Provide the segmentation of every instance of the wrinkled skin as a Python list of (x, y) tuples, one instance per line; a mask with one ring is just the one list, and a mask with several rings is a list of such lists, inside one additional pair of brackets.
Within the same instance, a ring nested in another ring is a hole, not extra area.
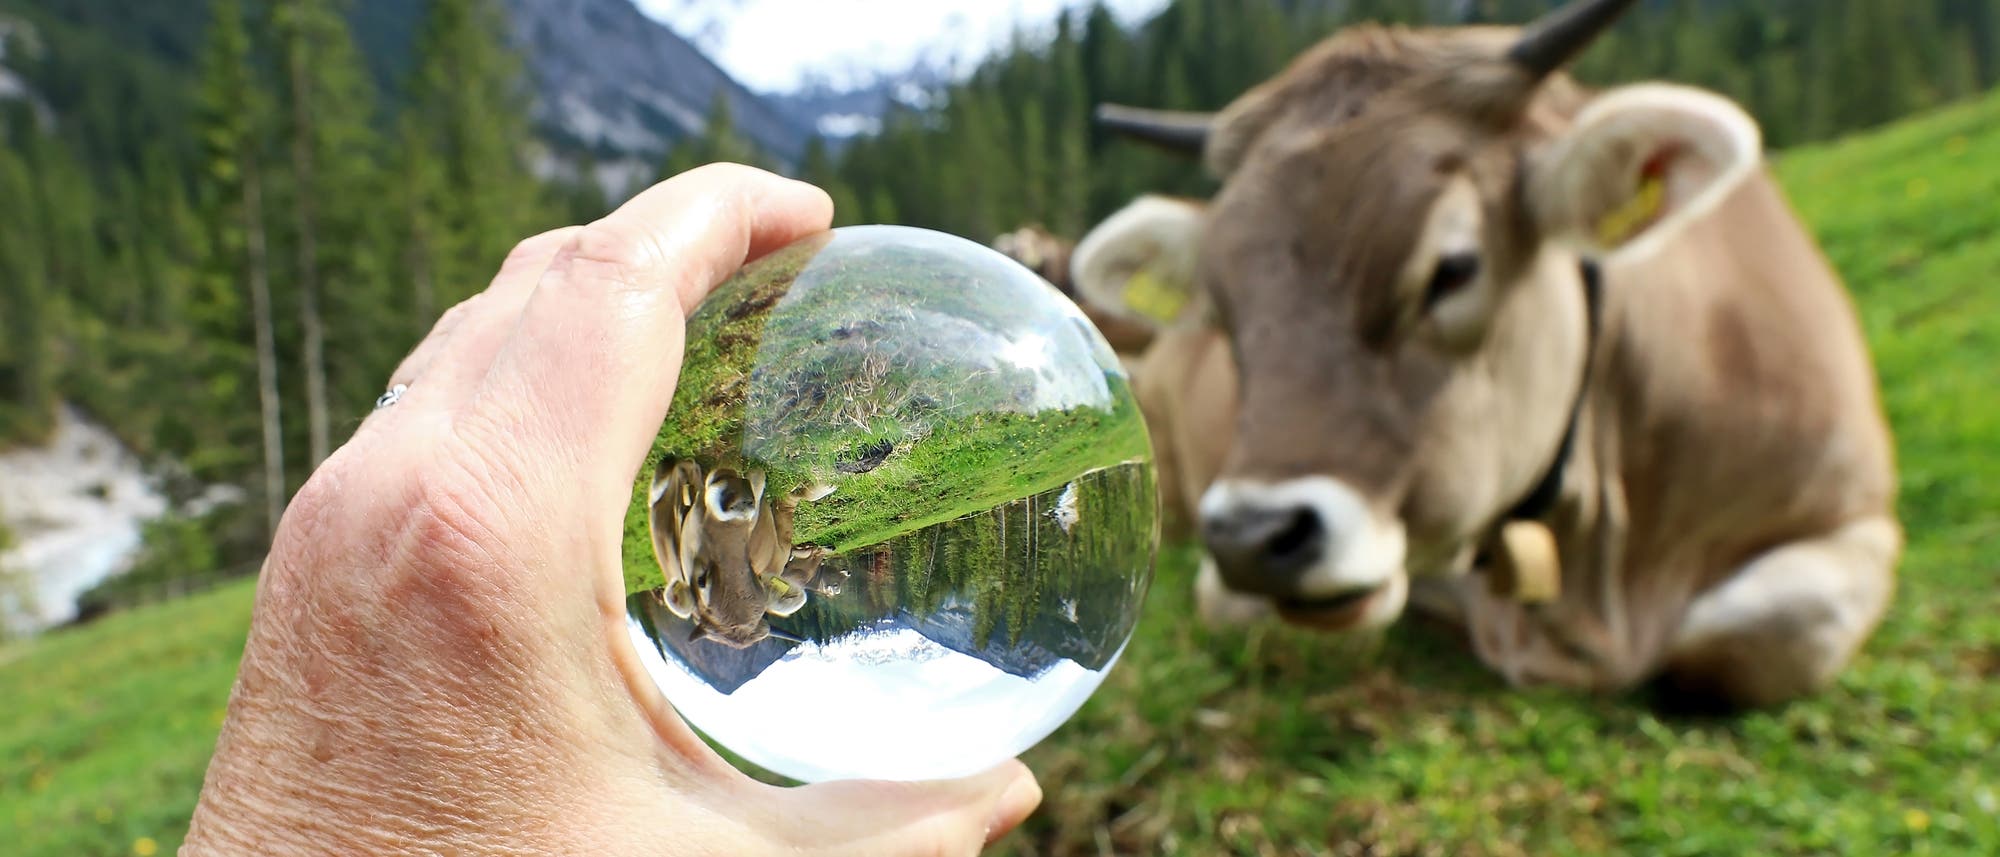
[(1018, 823), (1039, 801), (1039, 790), (1017, 762), (965, 780), (935, 783), (844, 782), (786, 790), (758, 783), (730, 768), (679, 719), (644, 672), (625, 630), (620, 528), (631, 485), (672, 398), (688, 313), (712, 287), (748, 260), (829, 225), (831, 204), (819, 190), (741, 166), (692, 170), (642, 194), (602, 221), (524, 241), (485, 292), (448, 313), (392, 378), (410, 389), (399, 405), (374, 413), (301, 489), (280, 526), (262, 574), (241, 667), (183, 854), (783, 854), (894, 855), (971, 854)]

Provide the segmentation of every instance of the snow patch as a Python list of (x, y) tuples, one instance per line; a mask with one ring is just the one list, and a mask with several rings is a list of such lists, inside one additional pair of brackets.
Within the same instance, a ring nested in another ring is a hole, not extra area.
[(873, 135), (881, 130), (882, 125), (880, 117), (857, 113), (823, 115), (816, 120), (816, 130), (823, 136), (838, 138), (846, 138), (864, 135)]

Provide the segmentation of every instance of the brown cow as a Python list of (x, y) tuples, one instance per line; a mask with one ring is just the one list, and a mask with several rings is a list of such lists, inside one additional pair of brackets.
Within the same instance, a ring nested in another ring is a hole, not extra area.
[(1190, 299), (1185, 289), (1168, 287), (1161, 278), (1178, 279), (1173, 272), (1192, 266), (1193, 245), (1186, 238), (1200, 228), (1202, 205), (1190, 200), (1147, 197), (1134, 202), (1098, 226), (1078, 244), (1072, 257), (1072, 281), (1098, 293), (1084, 295), (1083, 302), (1119, 308), (1124, 323), (1158, 328), (1145, 351), (1122, 357), (1131, 372), (1133, 386), (1152, 438), (1166, 535), (1171, 538), (1190, 536), (1196, 521), (1195, 502), (1214, 480), (1233, 431), (1236, 384), (1225, 335), (1204, 321), (1205, 301)]
[(746, 475), (726, 467), (704, 470), (692, 461), (667, 457), (658, 461), (651, 484), (649, 524), (656, 557), (666, 578), (658, 596), (673, 614), (694, 623), (692, 639), (710, 639), (741, 649), (774, 635), (765, 616), (789, 616), (805, 605), (809, 589), (837, 595), (840, 581), (820, 573), (823, 550), (793, 544), (793, 517), (797, 502), (825, 497), (826, 489), (803, 487), (774, 502), (765, 496), (765, 473), (755, 470)]
[(1086, 315), (1104, 336), (1115, 353), (1127, 358), (1143, 353), (1152, 341), (1153, 329), (1147, 325), (1104, 310), (1081, 297), (1075, 292), (1070, 274), (1071, 244), (1038, 225), (1030, 224), (996, 237), (989, 246), (1027, 267), (1076, 302)]
[[(1380, 626), (1400, 615), (1415, 578), (1424, 603), (1464, 622), (1479, 656), (1512, 681), (1618, 690), (1655, 676), (1725, 703), (1766, 705), (1814, 690), (1836, 675), (1876, 625), (1891, 594), (1900, 544), (1889, 437), (1859, 328), (1846, 293), (1763, 167), (1757, 125), (1735, 105), (1712, 93), (1656, 83), (1586, 93), (1558, 70), (1631, 2), (1584, 0), (1528, 27), (1412, 31), (1359, 25), (1337, 34), (1214, 117), (1113, 110), (1107, 118), (1162, 144), (1197, 144), (1224, 185), (1202, 212), (1144, 198), (1085, 238), (1073, 263), (1085, 295), (1143, 318), (1167, 306), (1178, 321), (1145, 358), (1150, 411), (1171, 410), (1157, 445), (1176, 454), (1181, 497), (1194, 497), (1208, 553), (1197, 591), (1209, 617), (1274, 612), (1292, 622), (1338, 630)], [(1546, 600), (1530, 603), (1467, 573), (1533, 552), (1512, 536), (1541, 532), (1553, 556)], [(1210, 427), (1217, 402), (1234, 407), (1233, 430)]]

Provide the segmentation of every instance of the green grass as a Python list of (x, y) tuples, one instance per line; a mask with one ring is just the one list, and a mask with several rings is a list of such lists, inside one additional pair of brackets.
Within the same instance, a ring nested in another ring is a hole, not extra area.
[[(1898, 598), (1880, 632), (1832, 691), (1778, 710), (1721, 720), (1664, 719), (1636, 700), (1508, 689), (1442, 632), (1413, 622), (1367, 653), (1287, 629), (1211, 634), (1190, 622), (1191, 551), (1168, 551), (1139, 630), (1121, 665), (1076, 719), (1029, 755), (1049, 795), (1042, 811), (1001, 850), (1017, 854), (1642, 854), (2000, 854), (2000, 463), (2000, 95), (1835, 145), (1787, 154), (1778, 171), (1859, 299), (1898, 438), (1909, 544)], [(0, 650), (0, 850), (28, 855), (129, 854), (142, 835), (170, 849), (185, 826), (242, 640), (251, 590), (242, 584)]]
[(244, 580), (201, 595), (113, 616), (87, 627), (50, 634), (32, 642), (0, 648), (0, 852), (24, 855), (127, 855), (145, 851), (148, 844), (170, 855), (184, 834), (228, 698), (247, 629), (254, 583)]
[[(1110, 410), (1082, 408), (1033, 416), (998, 414), (967, 419), (911, 447), (907, 457), (875, 472), (882, 475), (869, 486), (856, 477), (822, 500), (799, 506), (797, 527), (801, 537), (840, 551), (883, 543), (893, 535), (901, 535), (1051, 490), (1090, 470), (1150, 457), (1144, 424), (1132, 399), (1126, 398)], [(980, 492), (964, 492), (959, 485), (940, 483), (926, 473), (990, 473)]]

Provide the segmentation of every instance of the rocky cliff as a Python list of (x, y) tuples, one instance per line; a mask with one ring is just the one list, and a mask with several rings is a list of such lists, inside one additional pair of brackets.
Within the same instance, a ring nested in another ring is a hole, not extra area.
[[(686, 40), (639, 12), (629, 0), (506, 0), (516, 37), (526, 55), (537, 98), (537, 117), (553, 136), (613, 154), (662, 152), (671, 140), (701, 131), (713, 97), (727, 97), (736, 129), (762, 149), (790, 162), (800, 154), (812, 130), (788, 117), (763, 98), (737, 83)], [(374, 3), (401, 3), (405, 0), (369, 0)]]

